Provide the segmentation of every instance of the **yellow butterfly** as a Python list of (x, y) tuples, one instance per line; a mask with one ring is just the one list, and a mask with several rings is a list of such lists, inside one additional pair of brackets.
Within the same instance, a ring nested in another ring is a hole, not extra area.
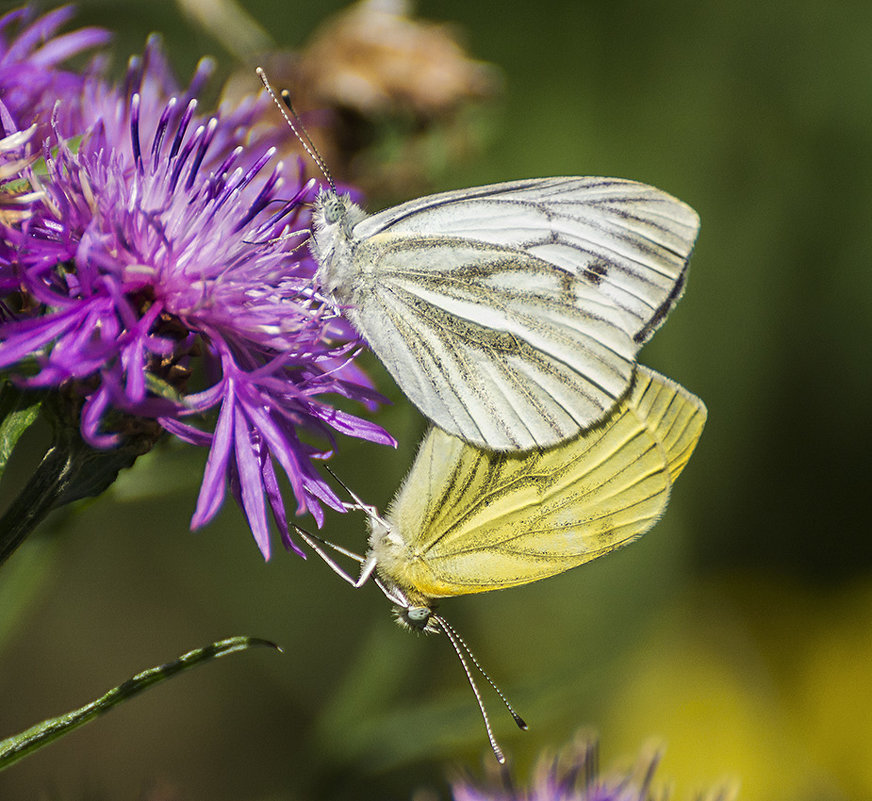
[(496, 756), (503, 761), (462, 652), (472, 657), (462, 640), (435, 610), (439, 598), (512, 587), (549, 577), (599, 557), (629, 543), (649, 530), (665, 511), (672, 484), (688, 462), (703, 429), (707, 412), (701, 400), (670, 380), (639, 365), (631, 390), (604, 422), (555, 447), (518, 454), (479, 449), (434, 427), (425, 437), (410, 472), (384, 517), (355, 499), (370, 519), (369, 548), (364, 558), (334, 545), (330, 547), (363, 563), (358, 579), (349, 575), (305, 532), (298, 532), (331, 567), (357, 588), (371, 577), (396, 606), (400, 622), (418, 630), (443, 631), (450, 638), (473, 685)]

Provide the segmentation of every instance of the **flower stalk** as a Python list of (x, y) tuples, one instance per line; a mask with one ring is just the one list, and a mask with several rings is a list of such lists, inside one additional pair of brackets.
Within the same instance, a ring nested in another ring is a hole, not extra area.
[(0, 567), (7, 560), (33, 530), (52, 511), (75, 500), (99, 495), (113, 483), (121, 469), (132, 466), (138, 456), (150, 450), (160, 433), (159, 426), (139, 426), (139, 434), (126, 437), (113, 449), (97, 449), (85, 442), (75, 421), (68, 420), (68, 414), (56, 397), (48, 395), (42, 405), (42, 412), (53, 424), (53, 441), (35, 471), (0, 519)]

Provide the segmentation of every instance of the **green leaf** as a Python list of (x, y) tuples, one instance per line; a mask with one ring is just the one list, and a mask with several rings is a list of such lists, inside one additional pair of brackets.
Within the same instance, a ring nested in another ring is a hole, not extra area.
[(168, 382), (161, 378), (147, 371), (146, 374), (146, 388), (152, 393), (160, 397), (179, 403), (184, 403), (185, 398), (179, 391)]
[[(80, 148), (83, 136), (79, 135), (65, 139), (65, 146), (75, 155)], [(39, 176), (48, 176), (48, 167), (44, 158), (40, 157), (34, 163), (32, 168), (34, 173)], [(56, 159), (60, 150), (59, 146), (55, 146), (51, 150), (52, 159)]]
[(117, 705), (135, 696), (145, 690), (191, 668), (230, 654), (246, 650), (254, 646), (267, 646), (282, 651), (275, 643), (258, 638), (242, 636), (223, 640), (202, 648), (193, 650), (166, 664), (154, 667), (139, 673), (91, 703), (63, 715), (45, 720), (21, 733), (0, 741), (0, 771), (108, 711)]
[(5, 381), (0, 389), (0, 476), (2, 476), (14, 448), (21, 436), (38, 417), (41, 404), (41, 397), (32, 392), (27, 392), (15, 387), (11, 382)]

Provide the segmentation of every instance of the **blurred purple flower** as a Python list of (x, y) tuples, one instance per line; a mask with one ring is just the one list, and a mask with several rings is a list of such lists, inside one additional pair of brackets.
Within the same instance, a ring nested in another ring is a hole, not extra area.
[[(19, 58), (19, 69), (0, 73), (3, 89), (0, 110), (7, 146), (0, 145), (0, 177), (13, 165), (27, 191), (10, 191), (15, 179), (2, 187), (17, 203), (14, 215), (0, 210), (0, 364), (24, 386), (73, 392), (82, 398), (81, 434), (94, 448), (113, 448), (136, 420), (147, 417), (184, 441), (211, 448), (191, 528), (205, 525), (221, 507), (228, 484), (246, 515), (261, 553), (270, 557), (268, 506), (288, 548), (293, 548), (274, 463), (281, 466), (297, 499), (297, 513), (310, 512), (321, 525), (324, 504), (342, 511), (343, 505), (312, 465), (332, 453), (335, 431), (387, 445), (395, 442), (380, 427), (332, 407), (322, 396), (333, 393), (371, 406), (381, 399), (352, 360), (361, 345), (351, 330), (313, 295), (311, 280), (316, 268), (299, 238), (286, 233), (308, 226), (307, 202), (318, 189), (314, 182), (303, 183), (301, 166), (277, 163), (265, 137), (248, 135), (270, 104), (266, 99), (249, 99), (210, 118), (199, 116), (194, 96), (210, 70), (203, 62), (187, 91), (179, 94), (156, 39), (150, 40), (143, 59), (132, 61), (122, 89), (114, 89), (92, 73), (79, 82), (48, 72), (66, 55), (101, 41), (91, 28), (44, 42), (70, 14), (60, 9), (31, 24), (13, 41), (1, 44), (3, 63)], [(53, 109), (44, 141), (19, 133), (38, 120), (26, 117), (24, 104), (10, 113), (5, 98), (26, 96), (33, 109)], [(207, 413), (218, 414), (212, 430), (192, 426)], [(58, 86), (75, 87), (76, 96), (56, 94)]]
[(653, 797), (665, 799), (666, 793), (652, 794), (652, 779), (659, 760), (659, 754), (643, 754), (632, 769), (606, 776), (598, 774), (598, 745), (596, 739), (582, 732), (557, 755), (545, 753), (538, 761), (534, 770), (534, 777), (528, 789), (517, 788), (507, 773), (501, 768), (495, 771), (488, 782), (475, 782), (467, 776), (453, 783), (453, 801), (646, 801)]
[(110, 33), (102, 29), (90, 27), (59, 35), (58, 31), (74, 14), (73, 6), (64, 6), (37, 18), (33, 7), (16, 9), (0, 17), (0, 98), (4, 106), (3, 133), (8, 134), (14, 130), (27, 128), (35, 122), (42, 122), (46, 134), (48, 121), (56, 101), (62, 98), (67, 109), (64, 113), (78, 113), (76, 99), (80, 97), (89, 70), (83, 75), (60, 69), (58, 65), (72, 56), (106, 43), (110, 38)]

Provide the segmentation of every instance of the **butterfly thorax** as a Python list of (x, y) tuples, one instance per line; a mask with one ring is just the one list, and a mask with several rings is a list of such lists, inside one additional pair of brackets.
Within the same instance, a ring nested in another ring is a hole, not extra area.
[(433, 619), (433, 611), (436, 605), (436, 600), (414, 588), (414, 567), (420, 560), (410, 559), (407, 546), (393, 531), (390, 525), (380, 517), (371, 520), (370, 548), (367, 557), (375, 560), (378, 583), (384, 593), (394, 604), (394, 615), (399, 625), (412, 630), (433, 633), (440, 630)]
[[(374, 558), (376, 565), (376, 572), (379, 578), (392, 591), (393, 599), (404, 614), (413, 609), (432, 609), (435, 604), (434, 599), (416, 588), (416, 576), (425, 567), (420, 554), (416, 554), (392, 524), (380, 517), (375, 517), (370, 520), (370, 532), (368, 558)], [(414, 614), (412, 619), (405, 621), (414, 628), (424, 628), (424, 625), (415, 625)]]
[(353, 227), (366, 216), (365, 212), (358, 206), (352, 202), (349, 195), (340, 195), (331, 189), (322, 189), (315, 201), (313, 213), (313, 233), (310, 242), (310, 249), (319, 266), (315, 277), (325, 295), (332, 296), (338, 303), (343, 303), (342, 288), (349, 286), (353, 261), (350, 256), (353, 236)]

